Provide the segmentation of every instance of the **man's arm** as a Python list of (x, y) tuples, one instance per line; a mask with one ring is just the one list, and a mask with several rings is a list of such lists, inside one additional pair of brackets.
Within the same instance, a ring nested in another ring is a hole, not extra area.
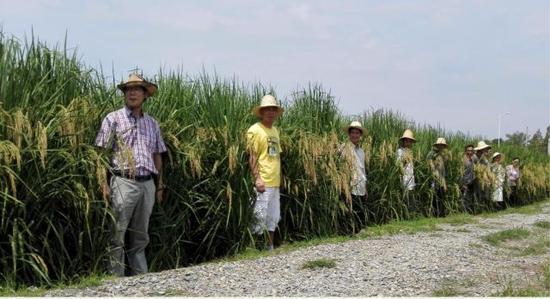
[(153, 156), (155, 167), (157, 169), (158, 173), (156, 181), (156, 198), (159, 203), (161, 203), (163, 199), (163, 193), (164, 187), (163, 178), (162, 157), (161, 153), (154, 153)]
[(249, 164), (253, 180), (254, 180), (256, 189), (258, 192), (263, 193), (265, 190), (265, 185), (259, 174), (259, 170), (258, 163), (257, 155), (255, 153), (251, 148), (249, 151)]
[[(113, 123), (108, 114), (103, 120), (99, 131), (95, 141), (95, 145), (101, 157), (107, 157), (112, 146), (114, 136), (113, 131)], [(104, 178), (98, 178), (100, 181), (104, 203), (108, 206), (110, 197), (110, 188), (109, 184), (111, 175), (111, 173), (108, 166), (105, 171), (106, 172)]]

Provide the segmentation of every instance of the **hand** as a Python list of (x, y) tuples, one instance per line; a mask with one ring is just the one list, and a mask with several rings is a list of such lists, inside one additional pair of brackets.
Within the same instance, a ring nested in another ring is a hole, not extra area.
[(110, 189), (109, 185), (103, 183), (102, 190), (103, 199), (107, 207), (109, 206), (110, 196)]
[(265, 184), (261, 178), (257, 178), (255, 182), (256, 191), (260, 193), (266, 192), (265, 191)]
[(156, 192), (156, 199), (159, 204), (161, 204), (163, 200), (163, 189), (157, 189)]

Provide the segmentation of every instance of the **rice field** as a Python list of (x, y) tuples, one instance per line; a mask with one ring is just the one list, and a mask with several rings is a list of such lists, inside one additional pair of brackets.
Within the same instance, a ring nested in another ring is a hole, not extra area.
[[(0, 278), (12, 286), (31, 284), (51, 284), (57, 281), (68, 281), (104, 271), (112, 215), (103, 202), (100, 185), (106, 180), (107, 156), (94, 148), (93, 143), (102, 118), (123, 104), (122, 96), (116, 92), (115, 85), (119, 80), (110, 79), (102, 70), (89, 68), (80, 61), (76, 53), (65, 48), (50, 48), (34, 37), (23, 43), (0, 32)], [(256, 120), (250, 112), (264, 93), (278, 94), (269, 86), (242, 83), (234, 79), (228, 80), (207, 74), (192, 76), (179, 72), (160, 70), (152, 78), (159, 86), (159, 94), (147, 101), (145, 110), (159, 121), (168, 150), (165, 160), (165, 201), (154, 208), (150, 226), (151, 241), (147, 251), (150, 270), (155, 271), (183, 266), (237, 253), (252, 245), (254, 240), (250, 230), (252, 218), (252, 189), (245, 150), (245, 131)], [(425, 158), (436, 138), (443, 135), (450, 145), (447, 183), (449, 188), (444, 204), (449, 211), (458, 212), (461, 206), (459, 184), (462, 173), (462, 152), (465, 144), (477, 142), (478, 138), (458, 133), (445, 132), (435, 127), (416, 125), (396, 112), (387, 110), (368, 111), (361, 115), (347, 116), (339, 111), (334, 97), (320, 85), (310, 85), (296, 91), (283, 101), (285, 113), (279, 123), (283, 153), (282, 217), (277, 239), (287, 242), (348, 233), (353, 220), (346, 200), (341, 200), (341, 194), (349, 195), (350, 170), (346, 163), (338, 159), (337, 147), (347, 138), (340, 129), (352, 119), (359, 119), (369, 132), (363, 143), (368, 167), (368, 223), (377, 224), (412, 218), (402, 197), (399, 166), (395, 163), (398, 138), (406, 128), (413, 128), (418, 141), (413, 149), (420, 213), (429, 216), (431, 207), (430, 173)], [(550, 161), (548, 157), (517, 147), (502, 146), (499, 150), (506, 157), (522, 156), (523, 178), (518, 190), (523, 204), (548, 198), (550, 190)], [(491, 188), (490, 175), (479, 172), (485, 188)], [(487, 202), (482, 204), (488, 211), (491, 205)]]

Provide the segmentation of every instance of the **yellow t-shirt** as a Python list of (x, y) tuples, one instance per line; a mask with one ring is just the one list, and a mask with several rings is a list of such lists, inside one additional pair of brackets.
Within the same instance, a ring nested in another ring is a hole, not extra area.
[(282, 152), (278, 130), (274, 127), (268, 128), (258, 122), (250, 127), (247, 132), (247, 145), (250, 152), (255, 154), (257, 158), (258, 168), (260, 177), (264, 182), (266, 187), (280, 187), (281, 173), (280, 153)]

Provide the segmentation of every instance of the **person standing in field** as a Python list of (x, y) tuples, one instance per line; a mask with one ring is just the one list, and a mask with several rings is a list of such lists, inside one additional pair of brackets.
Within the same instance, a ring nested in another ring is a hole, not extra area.
[(432, 174), (432, 183), (431, 185), (433, 193), (432, 202), (432, 211), (434, 216), (439, 217), (444, 217), (446, 214), (444, 203), (445, 197), (447, 190), (445, 165), (447, 158), (446, 150), (448, 146), (444, 138), (440, 137), (433, 145), (432, 149), (429, 153), (427, 157), (428, 164)]
[(483, 141), (479, 141), (477, 145), (474, 149), (475, 150), (475, 154), (472, 158), (474, 165), (475, 178), (474, 191), (474, 214), (482, 210), (491, 204), (492, 190), (487, 187), (488, 182), (486, 173), (490, 172), (490, 164), (487, 157), (491, 148), (491, 146), (487, 144)]
[(402, 136), (399, 140), (400, 146), (397, 151), (397, 161), (401, 171), (402, 175), (401, 179), (402, 187), (404, 191), (404, 198), (407, 202), (408, 210), (414, 213), (418, 212), (417, 204), (414, 197), (413, 192), (416, 186), (415, 182), (414, 173), (413, 163), (414, 157), (411, 149), (416, 140), (414, 137), (413, 133), (410, 129), (406, 129)]
[(489, 166), (489, 162), (486, 156), (488, 155), (489, 151), (491, 148), (491, 146), (486, 144), (484, 141), (479, 141), (477, 147), (473, 150), (475, 150), (475, 156), (473, 156), (473, 160), (474, 164), (476, 164), (480, 163), (484, 165)]
[(346, 200), (354, 217), (352, 228), (352, 233), (354, 234), (360, 231), (366, 224), (366, 215), (367, 185), (365, 158), (365, 152), (361, 146), (361, 138), (366, 135), (366, 130), (359, 121), (353, 121), (350, 125), (343, 128), (344, 132), (346, 132), (348, 136), (348, 141), (340, 146), (339, 151), (340, 155), (348, 164), (351, 168), (351, 180), (350, 184), (351, 190), (351, 201)]
[(252, 231), (256, 234), (261, 234), (267, 230), (268, 234), (268, 250), (273, 251), (273, 245), (274, 233), (280, 219), (280, 198), (281, 170), (281, 160), (280, 156), (282, 151), (278, 129), (274, 125), (279, 116), (283, 113), (283, 109), (272, 95), (265, 95), (261, 100), (260, 105), (254, 108), (253, 112), (260, 120), (250, 127), (247, 132), (247, 148), (249, 155), (249, 165), (254, 183), (256, 198), (254, 210), (256, 221)]
[(492, 157), (491, 171), (493, 172), (495, 179), (492, 195), (492, 199), (496, 206), (497, 210), (501, 210), (505, 208), (503, 197), (503, 189), (505, 181), (505, 170), (501, 164), (502, 156), (499, 152), (495, 152)]
[(512, 159), (512, 164), (506, 166), (507, 185), (508, 185), (510, 189), (510, 193), (508, 197), (508, 201), (509, 205), (514, 206), (518, 205), (519, 201), (517, 193), (517, 188), (521, 175), (519, 167), (520, 165), (520, 158), (516, 157)]
[[(145, 80), (140, 76), (132, 73), (127, 81), (117, 86), (124, 94), (125, 100), (124, 107), (107, 115), (103, 120), (95, 142), (96, 146), (106, 149), (111, 153), (111, 168), (107, 175), (109, 182), (103, 185), (104, 200), (109, 206), (109, 198), (115, 222), (114, 234), (111, 238), (109, 253), (110, 263), (109, 270), (113, 275), (124, 276), (126, 271), (124, 247), (128, 258), (128, 272), (132, 275), (146, 273), (148, 269), (145, 253), (145, 249), (149, 242), (148, 227), (155, 199), (160, 203), (163, 197), (162, 168), (162, 159), (161, 155), (166, 149), (157, 121), (143, 112), (142, 105), (150, 97), (154, 95), (158, 86)], [(125, 244), (126, 233), (128, 233), (128, 244)]]
[(473, 157), (474, 153), (474, 145), (469, 144), (465, 147), (465, 151), (463, 159), (463, 166), (464, 170), (462, 180), (462, 189), (461, 187), (462, 195), (462, 200), (463, 208), (464, 212), (471, 213), (473, 212), (472, 207), (473, 209), (474, 191), (474, 182), (475, 178)]

